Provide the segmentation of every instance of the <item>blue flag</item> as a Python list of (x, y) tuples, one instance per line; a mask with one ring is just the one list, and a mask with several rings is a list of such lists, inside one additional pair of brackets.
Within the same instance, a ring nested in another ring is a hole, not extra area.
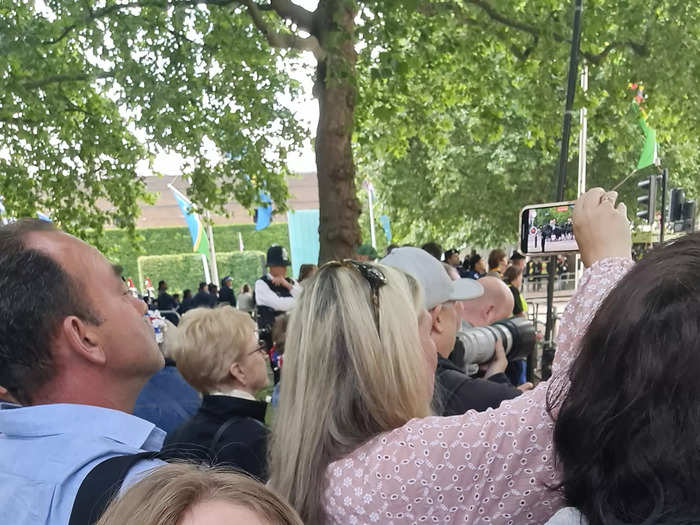
[(193, 252), (197, 252), (208, 256), (209, 249), (209, 245), (207, 237), (204, 231), (204, 228), (199, 216), (191, 211), (192, 203), (180, 192), (171, 185), (168, 185), (184, 217), (192, 239), (193, 245)]
[(257, 231), (266, 228), (271, 222), (272, 213), (271, 198), (265, 191), (259, 190), (259, 198), (261, 202), (268, 205), (261, 205), (256, 209), (255, 216), (255, 230)]
[(379, 217), (379, 219), (380, 223), (384, 231), (387, 241), (387, 243), (391, 243), (392, 239), (392, 235), (390, 225), (390, 221), (388, 216), (384, 215), (383, 215)]

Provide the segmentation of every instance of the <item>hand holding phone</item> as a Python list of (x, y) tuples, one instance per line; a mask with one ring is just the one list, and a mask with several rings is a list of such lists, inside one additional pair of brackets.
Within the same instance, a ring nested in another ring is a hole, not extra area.
[(600, 188), (594, 188), (582, 195), (576, 202), (573, 220), (576, 238), (580, 247), (581, 256), (584, 266), (588, 267), (599, 260), (610, 257), (631, 257), (631, 230), (625, 203), (619, 203), (616, 207), (617, 192), (606, 192)]

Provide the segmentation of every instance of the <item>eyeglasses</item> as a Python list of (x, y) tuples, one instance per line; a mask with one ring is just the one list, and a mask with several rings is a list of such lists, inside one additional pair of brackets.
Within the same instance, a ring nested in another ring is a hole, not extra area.
[(331, 261), (323, 265), (321, 269), (328, 267), (344, 267), (349, 268), (359, 273), (369, 283), (371, 290), (371, 296), (373, 313), (378, 335), (379, 335), (379, 288), (387, 284), (387, 278), (377, 266), (352, 260), (346, 259), (341, 261)]
[(267, 345), (265, 341), (261, 340), (259, 340), (255, 350), (252, 351), (247, 353), (248, 356), (253, 355), (257, 353), (260, 353), (266, 356), (267, 356)]

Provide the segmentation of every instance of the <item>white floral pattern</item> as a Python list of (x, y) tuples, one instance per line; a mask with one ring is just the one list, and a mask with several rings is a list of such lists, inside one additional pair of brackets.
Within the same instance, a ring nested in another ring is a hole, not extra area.
[[(346, 457), (331, 464), (327, 469), (328, 483), (324, 496), (324, 505), (331, 524), (355, 523), (360, 524), (455, 523), (542, 524), (564, 505), (560, 494), (548, 488), (557, 482), (552, 439), (553, 423), (546, 410), (547, 381), (519, 397), (502, 403), (498, 409), (479, 413), (471, 411), (459, 416), (415, 419), (395, 430), (375, 437)], [(568, 305), (561, 322), (552, 377), (562, 389), (566, 387), (566, 372), (576, 355), (580, 339), (602, 300), (633, 263), (629, 259), (611, 258), (597, 262), (583, 274), (579, 289)]]

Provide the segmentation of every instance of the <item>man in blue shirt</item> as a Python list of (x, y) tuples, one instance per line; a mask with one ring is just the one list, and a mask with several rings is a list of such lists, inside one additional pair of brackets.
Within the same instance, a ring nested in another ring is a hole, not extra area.
[[(133, 414), (154, 424), (167, 433), (171, 432), (195, 415), (201, 404), (201, 400), (197, 391), (189, 385), (179, 372), (174, 361), (166, 357), (164, 367), (151, 377), (139, 394), (134, 407)], [(164, 354), (168, 354), (167, 347)]]
[[(94, 248), (42, 221), (22, 220), (0, 228), (0, 361), (0, 383), (22, 407), (3, 404), (0, 410), (0, 523), (64, 525), (68, 523), (76, 494), (83, 480), (95, 466), (109, 457), (161, 449), (164, 433), (154, 425), (130, 414), (138, 394), (148, 378), (165, 364), (147, 317), (145, 303), (132, 296), (109, 262)], [(140, 461), (128, 472), (123, 488), (133, 482), (146, 470), (160, 463), (155, 461)]]

